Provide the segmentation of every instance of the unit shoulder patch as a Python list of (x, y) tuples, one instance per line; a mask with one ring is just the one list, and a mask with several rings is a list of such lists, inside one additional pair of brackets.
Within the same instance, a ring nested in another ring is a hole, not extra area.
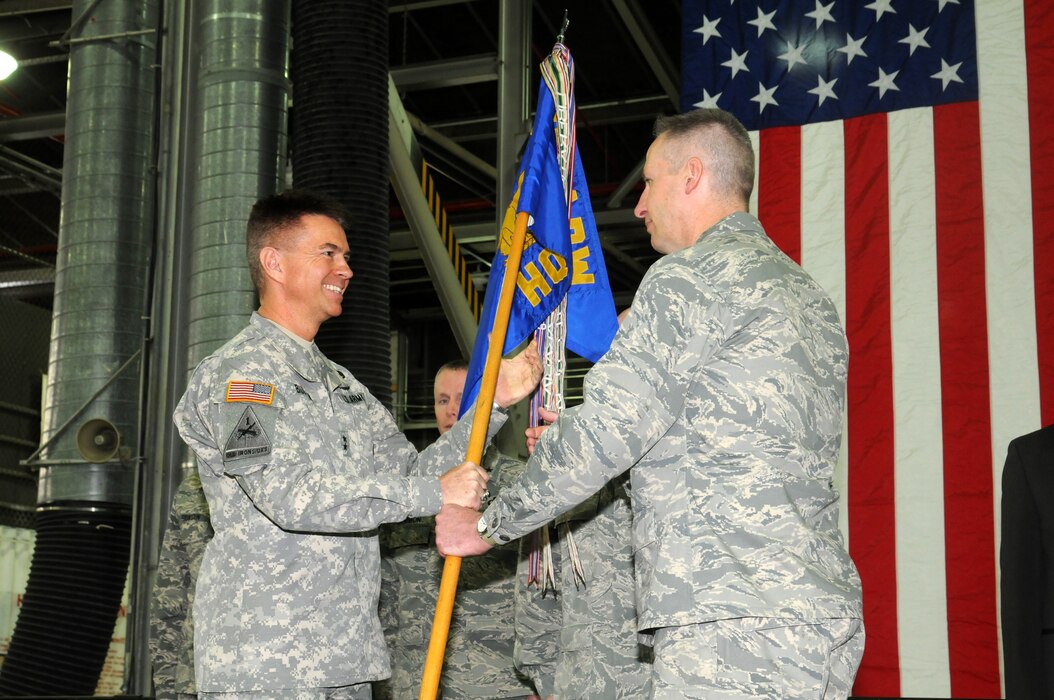
[(271, 446), (270, 439), (258, 418), (252, 406), (246, 406), (239, 420), (224, 446), (223, 455), (224, 462), (267, 455), (271, 453)]
[(228, 381), (225, 402), (245, 402), (271, 405), (275, 395), (275, 388), (273, 384), (238, 380)]

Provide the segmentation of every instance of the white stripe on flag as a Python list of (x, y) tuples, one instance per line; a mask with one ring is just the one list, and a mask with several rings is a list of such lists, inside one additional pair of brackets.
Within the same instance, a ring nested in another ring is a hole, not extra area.
[[(986, 0), (975, 5), (979, 69), (980, 116), (984, 203), (988, 340), (990, 373), (992, 459), (996, 557), (998, 563), (1000, 528), (1001, 474), (1008, 442), (1014, 437), (1036, 430), (1041, 426), (1032, 252), (1033, 239), (1026, 66), (1023, 6), (1019, 0)], [(1002, 666), (1002, 641), (1000, 629), (1000, 662)]]
[[(807, 125), (801, 128), (801, 264), (831, 297), (835, 304), (844, 327), (846, 318), (845, 243), (844, 133), (841, 121)], [(834, 479), (835, 487), (840, 497), (839, 524), (848, 550), (848, 429), (846, 415), (843, 411), (842, 442)]]
[(890, 305), (893, 365), (894, 447), (898, 638), (901, 667), (901, 694), (907, 697), (949, 697), (950, 679), (945, 571), (940, 345), (938, 310), (934, 144), (932, 110), (922, 108), (889, 113)]
[(751, 140), (753, 151), (755, 155), (755, 168), (753, 188), (750, 199), (748, 203), (748, 210), (756, 215), (758, 212), (758, 180), (760, 167), (757, 167), (760, 151), (760, 137), (758, 131), (750, 131), (749, 134)]

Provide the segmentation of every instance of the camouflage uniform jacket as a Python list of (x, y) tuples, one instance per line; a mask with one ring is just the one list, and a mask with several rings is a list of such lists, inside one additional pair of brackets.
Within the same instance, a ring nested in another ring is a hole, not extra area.
[(196, 580), (206, 546), (213, 535), (207, 504), (197, 472), (190, 472), (184, 478), (174, 495), (169, 513), (169, 522), (162, 543), (153, 595), (149, 644), (153, 663), (153, 678), (157, 700), (174, 700), (178, 694), (196, 695), (194, 677), (192, 605)]
[[(495, 548), (484, 556), (464, 559), (461, 568), (440, 684), (442, 700), (490, 699), (520, 697), (531, 693), (530, 684), (517, 673), (513, 663), (515, 582), (518, 553), (517, 544)], [(382, 618), (390, 619), (389, 644), (392, 655), (392, 677), (380, 694), (394, 699), (416, 697), (419, 691), (443, 567), (434, 543), (434, 518), (423, 518), (383, 527), (381, 537), (390, 567), (382, 601)], [(493, 448), (484, 453), (483, 466), (492, 474), (488, 489), (493, 494), (514, 481), (522, 471), (523, 463)]]
[(586, 376), (583, 405), (565, 411), (538, 443), (523, 478), (484, 512), (489, 531), (499, 542), (522, 536), (588, 497), (606, 482), (632, 467), (633, 535), (639, 631), (739, 617), (774, 617), (803, 621), (861, 616), (861, 583), (837, 530), (837, 496), (831, 484), (840, 442), (848, 357), (847, 343), (833, 303), (821, 288), (769, 240), (755, 216), (738, 212), (712, 226), (691, 247), (659, 259), (643, 279), (630, 312), (608, 351)]
[[(517, 578), (515, 661), (518, 669), (531, 679), (540, 696), (564, 700), (633, 700), (650, 697), (650, 657), (650, 650), (638, 645), (633, 573), (631, 504), (627, 489), (628, 474), (611, 481), (584, 502), (558, 517), (550, 532), (557, 590), (543, 593), (538, 585), (527, 586), (527, 553), (533, 538), (521, 538), (520, 572)], [(576, 579), (566, 534), (570, 529), (582, 566), (583, 581)]]
[[(224, 692), (344, 686), (387, 677), (390, 667), (377, 613), (380, 567), (376, 528), (379, 524), (438, 512), (442, 496), (436, 475), (463, 461), (472, 420), (462, 421), (420, 455), (399, 431), (391, 415), (346, 369), (327, 360), (313, 343), (305, 347), (269, 321), (253, 314), (250, 325), (197, 367), (174, 415), (181, 436), (194, 449), (215, 532), (202, 561), (194, 606), (196, 675), (199, 691)], [(504, 410), (494, 412), (491, 435), (505, 420)]]

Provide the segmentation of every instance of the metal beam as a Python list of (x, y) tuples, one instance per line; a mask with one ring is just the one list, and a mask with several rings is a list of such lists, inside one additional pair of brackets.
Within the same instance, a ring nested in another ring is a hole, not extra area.
[(512, 192), (515, 180), (518, 155), (530, 132), (529, 78), (532, 68), (530, 64), (529, 53), (532, 22), (532, 3), (528, 0), (503, 0), (499, 5), (499, 34), (500, 70), (496, 124), (497, 150), (497, 168), (498, 172), (496, 194), (497, 207), (496, 222), (499, 227), (504, 219), (506, 203)]
[(673, 64), (662, 48), (662, 44), (635, 0), (612, 0), (615, 8), (640, 51), (674, 106), (679, 108), (678, 74)]
[(458, 144), (448, 137), (434, 129), (410, 112), (405, 114), (415, 133), (426, 138), (485, 175), (492, 180), (497, 180), (497, 169), (493, 166)]
[(19, 16), (37, 13), (66, 10), (71, 10), (73, 3), (69, 0), (4, 0), (0, 5), (0, 18)]
[(472, 0), (420, 0), (416, 2), (409, 2), (390, 5), (389, 10), (390, 14), (447, 6), (457, 4), (464, 4)]
[(464, 356), (470, 356), (476, 333), (477, 325), (454, 269), (451, 265), (432, 212), (422, 190), (419, 172), (412, 161), (407, 143), (413, 136), (394, 82), (389, 80), (389, 156), (392, 184), (410, 225), (410, 230), (449, 322), (456, 341)]
[(64, 134), (66, 115), (64, 110), (10, 118), (0, 120), (0, 142), (37, 139)]
[(56, 192), (61, 192), (61, 185), (62, 173), (60, 169), (56, 169), (4, 146), (0, 146), (0, 170), (6, 170), (11, 173), (29, 180), (40, 185), (46, 190)]
[[(579, 119), (593, 127), (621, 123), (650, 122), (668, 110), (669, 98), (665, 93), (640, 97), (615, 100), (607, 100), (590, 104), (578, 102), (577, 107)], [(485, 116), (472, 118), (429, 122), (431, 127), (459, 143), (477, 140), (495, 139), (497, 116)]]
[(609, 208), (619, 208), (627, 193), (641, 180), (645, 161), (643, 158), (627, 175), (610, 195), (605, 205)]
[(495, 53), (449, 60), (432, 61), (390, 68), (390, 74), (400, 92), (447, 87), (493, 81), (498, 79), (498, 58)]

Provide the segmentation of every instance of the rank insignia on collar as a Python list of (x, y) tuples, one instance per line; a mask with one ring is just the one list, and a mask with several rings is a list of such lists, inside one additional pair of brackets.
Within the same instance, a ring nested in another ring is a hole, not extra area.
[(237, 424), (225, 444), (223, 452), (224, 462), (253, 457), (271, 454), (271, 444), (267, 434), (251, 406), (246, 406)]
[(226, 402), (245, 402), (272, 405), (275, 393), (275, 388), (273, 384), (234, 380), (227, 383)]

